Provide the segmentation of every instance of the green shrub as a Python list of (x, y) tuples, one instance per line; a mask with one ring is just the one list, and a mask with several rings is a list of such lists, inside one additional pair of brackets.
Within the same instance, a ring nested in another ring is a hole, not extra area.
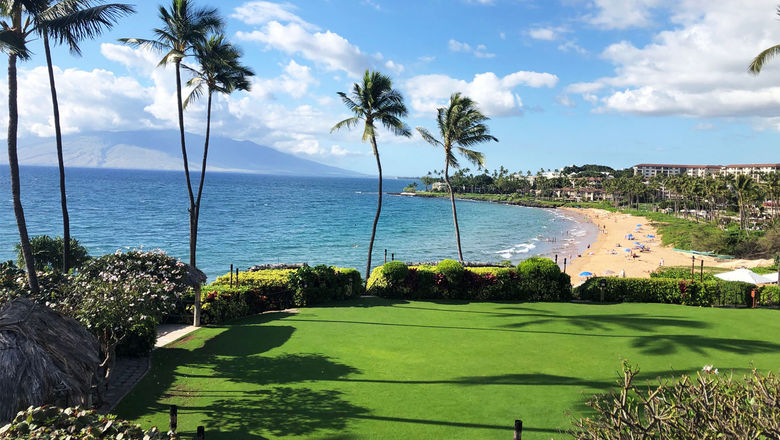
[[(270, 288), (283, 289), (287, 288), (288, 278), (291, 273), (295, 272), (296, 269), (268, 269), (259, 271), (245, 272), (239, 272), (237, 282), (235, 274), (232, 277), (234, 286), (237, 285), (241, 286), (248, 285), (260, 288)], [(230, 285), (231, 274), (228, 273), (217, 278), (211, 285)]]
[(408, 268), (404, 262), (398, 261), (392, 261), (384, 264), (383, 272), (390, 283), (400, 283), (404, 281), (408, 273)]
[(102, 415), (93, 410), (86, 410), (79, 407), (62, 409), (50, 406), (32, 407), (18, 413), (12, 422), (0, 428), (0, 439), (9, 440), (36, 439), (44, 440), (65, 439), (93, 439), (158, 440), (174, 438), (154, 427), (145, 430), (141, 426), (117, 418), (113, 415)]
[(214, 324), (270, 310), (280, 310), (294, 306), (301, 307), (359, 297), (364, 291), (361, 276), (357, 270), (319, 266), (314, 267), (304, 266), (298, 269), (270, 269), (240, 273), (239, 285), (229, 286), (229, 275), (221, 276), (213, 283), (203, 288), (202, 295), (202, 323), (207, 324)]
[[(650, 273), (650, 278), (688, 279), (691, 279), (691, 268), (683, 266), (663, 266)], [(718, 279), (711, 273), (704, 272), (703, 274), (703, 281), (714, 281)], [(694, 279), (702, 281), (699, 270), (696, 269)]]
[(774, 285), (766, 285), (761, 287), (758, 293), (759, 295), (759, 304), (766, 306), (776, 307), (780, 306), (780, 286)]
[(679, 304), (699, 306), (708, 306), (730, 304), (745, 305), (750, 303), (750, 293), (754, 286), (747, 283), (723, 281), (707, 281), (703, 282), (663, 278), (627, 278), (606, 277), (602, 278), (591, 278), (575, 290), (575, 296), (583, 300), (600, 301), (602, 282), (604, 287), (604, 300), (608, 302), (638, 302)]
[(754, 370), (751, 375), (740, 379), (728, 374), (718, 374), (717, 370), (708, 365), (695, 377), (683, 376), (671, 382), (662, 381), (656, 386), (634, 385), (634, 378), (640, 371), (624, 363), (622, 376), (618, 382), (618, 390), (592, 398), (587, 404), (596, 415), (577, 420), (571, 434), (577, 440), (612, 439), (677, 439), (704, 440), (727, 438), (732, 439), (759, 439), (780, 438), (780, 406), (777, 401), (780, 394), (780, 381), (776, 375), (769, 373), (765, 376)]
[[(62, 261), (64, 241), (62, 237), (53, 238), (46, 235), (35, 236), (30, 239), (30, 244), (34, 259), (36, 271), (49, 271), (54, 270), (59, 271), (62, 267)], [(70, 244), (69, 265), (73, 268), (79, 268), (90, 259), (87, 249), (78, 242), (75, 238), (70, 238)], [(20, 245), (18, 242), (15, 246), (17, 253), (17, 265), (21, 268), (25, 268), (24, 259)]]
[(445, 259), (436, 266), (436, 272), (442, 275), (448, 283), (454, 286), (460, 285), (463, 281), (465, 270), (462, 264), (456, 261), (449, 259)]
[[(565, 301), (570, 299), (571, 291), (569, 277), (561, 272), (551, 260), (538, 259), (524, 266), (524, 273), (512, 268), (498, 267), (487, 267), (465, 268), (458, 263), (451, 260), (443, 262), (436, 266), (416, 266), (407, 268), (405, 278), (401, 279), (398, 274), (403, 272), (397, 262), (390, 266), (386, 265), (375, 268), (367, 283), (367, 293), (381, 297), (407, 299), (455, 299), (485, 301), (504, 300), (539, 301)], [(550, 264), (556, 268), (550, 268)]]

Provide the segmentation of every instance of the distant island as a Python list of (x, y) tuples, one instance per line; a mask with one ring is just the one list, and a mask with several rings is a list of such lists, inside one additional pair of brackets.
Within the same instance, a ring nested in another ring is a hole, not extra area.
[[(105, 131), (76, 134), (64, 136), (64, 158), (67, 167), (157, 170), (182, 170), (181, 150), (178, 131), (172, 130), (140, 130), (133, 131), (109, 132)], [(262, 174), (331, 177), (362, 177), (361, 173), (322, 164), (315, 161), (305, 159), (248, 141), (241, 141), (212, 136), (210, 140), (208, 171), (235, 172)], [(57, 162), (54, 138), (27, 138), (19, 140), (19, 159), (21, 165), (56, 166)], [(199, 169), (205, 137), (187, 133), (189, 158), (194, 169)], [(0, 163), (7, 164), (7, 156), (0, 156)]]

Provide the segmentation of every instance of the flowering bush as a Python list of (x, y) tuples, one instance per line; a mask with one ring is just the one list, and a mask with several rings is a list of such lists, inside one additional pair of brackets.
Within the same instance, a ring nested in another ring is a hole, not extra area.
[(575, 422), (575, 428), (571, 433), (577, 440), (614, 439), (721, 439), (780, 439), (780, 381), (775, 374), (761, 375), (755, 369), (750, 376), (738, 380), (730, 375), (720, 375), (712, 365), (705, 366), (695, 378), (684, 376), (670, 383), (662, 382), (657, 386), (651, 387), (634, 385), (634, 380), (639, 371), (624, 362), (622, 376), (618, 382), (618, 391), (594, 397), (588, 403), (596, 415)]
[(154, 427), (145, 430), (141, 426), (119, 419), (112, 415), (102, 415), (93, 410), (88, 410), (78, 407), (62, 409), (49, 406), (43, 406), (35, 408), (31, 407), (24, 411), (19, 412), (12, 422), (0, 428), (0, 439), (14, 440), (31, 439), (47, 440), (62, 439), (91, 439), (158, 440), (179, 438), (176, 434), (165, 433)]
[(72, 292), (68, 299), (74, 305), (75, 317), (96, 334), (106, 356), (104, 366), (110, 370), (116, 352), (127, 355), (140, 355), (148, 353), (154, 346), (156, 339), (156, 326), (166, 314), (175, 311), (180, 298), (190, 289), (187, 283), (187, 266), (161, 251), (145, 251), (135, 250), (126, 253), (118, 252), (93, 259), (85, 265), (74, 280)]
[(746, 305), (750, 300), (750, 292), (755, 286), (747, 283), (723, 281), (688, 281), (676, 279), (652, 278), (634, 278), (599, 277), (590, 279), (576, 289), (575, 293), (579, 298), (584, 300), (599, 301), (601, 293), (600, 283), (604, 282), (604, 299), (608, 302), (638, 302), (679, 304), (697, 306), (707, 306), (729, 304)]

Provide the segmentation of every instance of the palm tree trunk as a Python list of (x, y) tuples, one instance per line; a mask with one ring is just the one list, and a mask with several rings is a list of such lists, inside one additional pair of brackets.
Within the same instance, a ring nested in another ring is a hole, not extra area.
[[(445, 163), (444, 178), (448, 188), (450, 197), (453, 216), (455, 231), (457, 246), (459, 260), (461, 263), (464, 261), (462, 252), (460, 235), (455, 202), (453, 189), (448, 176), (449, 161), (445, 159)], [(444, 157), (449, 158), (449, 152), (446, 152)]]
[(372, 228), (372, 232), (369, 246), (365, 280), (368, 281), (371, 271), (371, 265), (373, 248), (377, 226), (381, 211), (382, 201), (382, 169), (379, 155), (375, 137), (373, 134), (371, 140), (372, 149), (376, 159), (379, 177), (378, 192), (378, 201), (377, 208)]
[[(9, 119), (7, 140), (11, 183), (12, 195), (15, 216), (20, 236), (20, 244), (25, 264), (31, 294), (39, 295), (39, 287), (25, 219), (20, 194), (20, 181), (17, 148), (18, 117), (17, 94), (18, 87), (17, 80), (17, 55), (9, 55), (8, 64), (8, 84), (9, 96), (8, 100), (9, 114)], [(13, 29), (21, 29), (21, 11), (15, 11), (13, 18)]]
[[(198, 208), (195, 201), (190, 177), (186, 145), (184, 125), (183, 106), (181, 87), (182, 88), (180, 68), (181, 61), (179, 59), (175, 65), (178, 119), (180, 132), (180, 139), (184, 169), (190, 206), (189, 209), (190, 230), (189, 251), (190, 266), (197, 269), (196, 262), (197, 220), (196, 222)], [(198, 285), (195, 290), (193, 325), (200, 326), (200, 314), (201, 310), (200, 297), (200, 289)]]
[(63, 154), (63, 148), (59, 108), (50, 47), (48, 36), (45, 32), (43, 38), (45, 52), (51, 92), (56, 145), (58, 160), (60, 194), (63, 225), (63, 246), (62, 269), (63, 273), (67, 273), (70, 268), (69, 260), (70, 252), (70, 240), (69, 215), (67, 205), (65, 173)]
[[(212, 94), (209, 90), (207, 108), (207, 122), (203, 156), (202, 165), (198, 189), (196, 202), (191, 214), (191, 227), (190, 240), (191, 256), (193, 263), (191, 263), (194, 267), (194, 259), (195, 253), (191, 250), (197, 248), (197, 240), (199, 216), (199, 211), (201, 204), (201, 200), (205, 177), (207, 162), (210, 134), (210, 125), (212, 102)], [(201, 292), (200, 285), (195, 286), (195, 301), (196, 305), (194, 309), (194, 326), (200, 326), (201, 314), (200, 306)]]

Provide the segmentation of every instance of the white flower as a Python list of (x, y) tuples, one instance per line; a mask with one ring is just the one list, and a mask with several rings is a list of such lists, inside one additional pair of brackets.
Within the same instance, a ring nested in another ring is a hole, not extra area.
[(705, 365), (701, 370), (707, 374), (718, 374), (718, 370), (717, 368), (713, 368), (713, 365)]

